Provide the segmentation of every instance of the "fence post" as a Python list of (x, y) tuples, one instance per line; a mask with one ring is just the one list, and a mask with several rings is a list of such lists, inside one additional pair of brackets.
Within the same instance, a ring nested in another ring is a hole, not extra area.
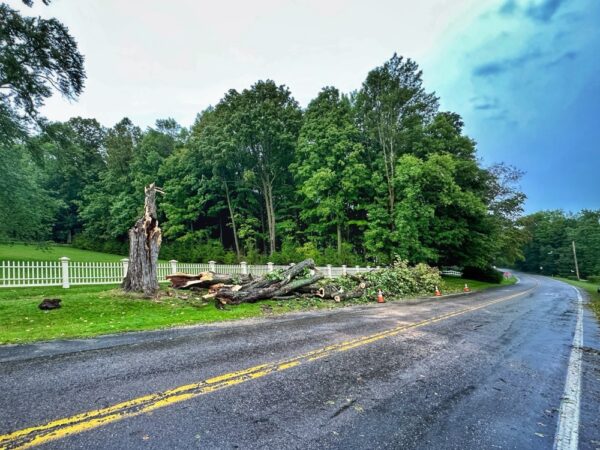
[(170, 260), (172, 274), (178, 273), (177, 272), (177, 260)]
[(129, 260), (128, 258), (124, 258), (120, 260), (122, 264), (122, 275), (124, 279), (127, 275), (129, 264)]
[(380, 265), (376, 266), (376, 270), (380, 270), (380, 266), (378, 266)]
[(268, 269), (268, 273), (274, 272), (273, 271), (274, 269), (273, 264), (274, 266), (273, 262), (269, 262), (267, 263)]
[(209, 266), (209, 271), (214, 272), (216, 272), (216, 262), (214, 261), (210, 261), (208, 262)]
[(356, 271), (356, 273), (359, 273), (360, 272), (360, 268), (357, 264), (355, 267)]
[(346, 265), (342, 265), (342, 276), (346, 276), (347, 274), (347, 267)]
[(241, 263), (240, 261), (241, 270), (241, 274), (243, 275), (247, 275), (248, 273), (248, 267), (247, 262), (242, 261)]
[(68, 288), (70, 287), (69, 278), (69, 260), (71, 260), (67, 257), (62, 257), (60, 258), (62, 270), (62, 287), (64, 288)]
[(332, 277), (333, 279), (332, 274), (332, 266), (331, 264), (327, 264), (327, 277), (331, 279)]

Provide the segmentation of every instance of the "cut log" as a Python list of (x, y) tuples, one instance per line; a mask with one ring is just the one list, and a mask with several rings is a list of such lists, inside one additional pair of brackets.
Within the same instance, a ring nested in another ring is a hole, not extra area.
[(333, 297), (335, 302), (340, 302), (348, 299), (361, 297), (365, 294), (366, 290), (367, 284), (366, 282), (361, 282), (355, 289), (348, 291), (339, 293)]
[(341, 292), (333, 297), (335, 302), (340, 302), (349, 299), (362, 297), (365, 293), (365, 289), (363, 288), (357, 288), (353, 290), (345, 292)]
[(343, 291), (342, 290), (339, 286), (336, 286), (332, 284), (327, 284), (319, 289), (316, 294), (318, 296), (322, 298), (330, 299), (334, 298), (335, 294), (336, 295)]
[(249, 275), (237, 275), (219, 274), (212, 272), (202, 272), (196, 275), (178, 273), (165, 276), (171, 283), (171, 287), (177, 289), (206, 288), (219, 284), (234, 284), (238, 283), (245, 284), (252, 281), (252, 277)]

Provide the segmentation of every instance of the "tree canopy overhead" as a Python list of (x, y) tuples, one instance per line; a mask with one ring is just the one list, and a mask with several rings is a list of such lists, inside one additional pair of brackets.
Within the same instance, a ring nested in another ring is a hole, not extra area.
[[(55, 18), (47, 19), (22, 16), (19, 12), (1, 2), (0, 9), (0, 113), (4, 139), (11, 137), (6, 131), (22, 130), (25, 124), (32, 119), (37, 119), (39, 109), (47, 98), (55, 91), (70, 99), (74, 99), (82, 93), (86, 76), (84, 65), (84, 58), (79, 51), (75, 40), (64, 25)], [(24, 3), (29, 6), (33, 5), (33, 0), (25, 0)], [(47, 0), (42, 3), (50, 4)]]

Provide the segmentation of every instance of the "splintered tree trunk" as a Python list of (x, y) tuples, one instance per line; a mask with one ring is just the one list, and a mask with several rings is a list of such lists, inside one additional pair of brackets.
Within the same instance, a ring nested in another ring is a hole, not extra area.
[(127, 274), (121, 285), (122, 289), (127, 292), (139, 292), (149, 297), (154, 295), (159, 289), (157, 273), (157, 263), (161, 240), (161, 230), (158, 225), (156, 210), (156, 192), (161, 192), (153, 183), (145, 188), (145, 203), (144, 214), (129, 231), (130, 248), (129, 255), (129, 264)]

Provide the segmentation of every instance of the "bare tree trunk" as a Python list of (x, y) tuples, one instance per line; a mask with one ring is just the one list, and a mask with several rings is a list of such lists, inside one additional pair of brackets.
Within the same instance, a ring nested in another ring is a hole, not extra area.
[(276, 249), (276, 237), (275, 228), (276, 224), (275, 219), (275, 215), (273, 203), (272, 190), (272, 185), (269, 180), (263, 179), (262, 183), (263, 185), (263, 193), (265, 201), (265, 205), (267, 214), (267, 219), (269, 239), (269, 244), (270, 256), (274, 253)]
[(395, 204), (395, 191), (394, 184), (395, 172), (396, 152), (394, 146), (393, 138), (386, 136), (386, 132), (382, 128), (381, 123), (378, 129), (379, 141), (382, 149), (384, 162), (384, 166), (388, 192), (388, 206), (391, 220), (390, 224), (392, 231), (394, 228), (394, 220), (393, 220)]
[(235, 249), (238, 260), (239, 260), (241, 256), (238, 238), (236, 225), (235, 220), (233, 209), (230, 197), (228, 186), (226, 181), (224, 181), (225, 190), (227, 203), (229, 211), (232, 227), (233, 232)]
[(139, 292), (149, 297), (154, 295), (159, 289), (157, 273), (157, 263), (161, 242), (161, 230), (158, 224), (156, 210), (156, 192), (161, 192), (153, 183), (145, 188), (145, 201), (144, 214), (129, 231), (130, 248), (129, 255), (129, 264), (127, 274), (121, 285), (122, 289), (127, 292)]
[(341, 225), (338, 221), (337, 226), (337, 247), (338, 255), (341, 256), (342, 252), (342, 236)]

